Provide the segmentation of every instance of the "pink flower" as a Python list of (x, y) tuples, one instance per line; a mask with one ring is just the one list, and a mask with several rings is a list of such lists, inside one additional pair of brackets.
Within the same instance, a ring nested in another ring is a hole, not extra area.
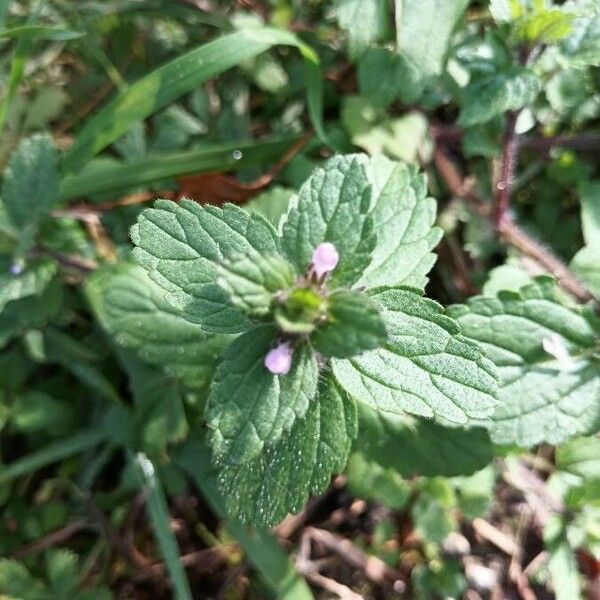
[(268, 352), (265, 358), (264, 364), (267, 370), (274, 374), (278, 374), (285, 375), (290, 371), (292, 360), (293, 349), (289, 343), (285, 342), (280, 344)]
[(339, 255), (334, 245), (329, 242), (325, 242), (316, 247), (313, 253), (312, 262), (312, 266), (317, 277), (320, 278), (324, 275), (332, 271), (337, 265), (339, 261)]

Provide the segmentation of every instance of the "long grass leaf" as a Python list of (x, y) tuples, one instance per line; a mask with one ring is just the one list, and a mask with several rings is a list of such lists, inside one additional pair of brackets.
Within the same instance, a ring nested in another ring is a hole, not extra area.
[(260, 28), (239, 31), (222, 36), (177, 58), (157, 69), (130, 86), (126, 91), (120, 93), (89, 121), (79, 134), (75, 142), (63, 157), (63, 168), (66, 173), (78, 170), (94, 156), (125, 133), (134, 123), (146, 118), (208, 80), (276, 45), (296, 46), (310, 65), (307, 81), (310, 112), (316, 132), (324, 133), (321, 122), (320, 91), (321, 79), (318, 73), (318, 58), (311, 48), (305, 45), (293, 33), (271, 28)]
[(174, 459), (179, 466), (188, 473), (216, 513), (226, 521), (228, 529), (246, 551), (248, 558), (255, 566), (277, 600), (313, 600), (313, 595), (305, 580), (296, 572), (292, 564), (275, 539), (268, 531), (259, 529), (252, 530), (245, 527), (236, 519), (226, 514), (223, 501), (217, 490), (215, 474), (212, 468), (210, 450), (201, 440), (196, 439), (188, 442), (180, 448)]
[(0, 484), (3, 484), (13, 479), (30, 473), (55, 462), (88, 449), (97, 445), (106, 438), (106, 432), (101, 429), (89, 430), (83, 431), (65, 439), (50, 444), (42, 449), (28, 455), (0, 468)]
[(224, 172), (278, 158), (297, 141), (300, 137), (287, 137), (256, 142), (252, 141), (239, 143), (215, 144), (196, 150), (162, 154), (125, 164), (101, 166), (85, 170), (81, 173), (64, 178), (61, 184), (60, 198), (64, 200), (125, 189), (132, 186), (138, 186), (188, 174), (215, 171)]
[(160, 483), (155, 474), (154, 466), (145, 454), (137, 453), (135, 460), (137, 470), (147, 495), (146, 500), (149, 514), (155, 534), (156, 539), (159, 545), (171, 578), (177, 600), (193, 600), (189, 584), (181, 560), (177, 542), (169, 526), (170, 519), (166, 500)]

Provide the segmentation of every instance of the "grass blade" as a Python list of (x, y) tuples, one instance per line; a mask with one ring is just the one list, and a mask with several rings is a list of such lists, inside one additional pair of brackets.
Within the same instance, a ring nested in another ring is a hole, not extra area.
[(311, 117), (318, 132), (323, 132), (321, 121), (321, 79), (318, 75), (318, 58), (311, 48), (305, 45), (292, 33), (272, 28), (261, 28), (238, 31), (220, 37), (179, 57), (155, 70), (120, 93), (89, 121), (79, 134), (76, 141), (63, 157), (63, 166), (66, 173), (78, 170), (94, 156), (125, 133), (132, 124), (146, 118), (202, 84), (232, 67), (261, 53), (276, 45), (285, 45), (298, 48), (311, 67), (307, 81)]
[(252, 530), (245, 527), (238, 521), (225, 513), (223, 502), (217, 490), (215, 475), (212, 469), (210, 451), (202, 441), (196, 439), (188, 442), (181, 447), (175, 458), (175, 462), (188, 473), (216, 513), (227, 522), (227, 527), (245, 550), (249, 559), (255, 566), (268, 586), (278, 600), (313, 600), (313, 594), (303, 578), (298, 575), (289, 559), (275, 539), (268, 531), (258, 529)]
[[(300, 138), (295, 136), (268, 140), (259, 142), (253, 141), (211, 145), (198, 150), (163, 154), (153, 157), (148, 157), (132, 163), (106, 166), (90, 169), (79, 174), (68, 176), (62, 181), (60, 199), (65, 200), (124, 189), (129, 187), (147, 184), (187, 174), (215, 171), (224, 172), (278, 158)], [(233, 151), (240, 151), (243, 155), (239, 158), (233, 157)]]
[(149, 514), (154, 530), (156, 539), (159, 545), (171, 578), (176, 600), (192, 600), (191, 590), (181, 562), (179, 550), (176, 540), (169, 526), (169, 513), (165, 497), (159, 481), (156, 477), (153, 463), (142, 453), (137, 453), (135, 460), (137, 469), (147, 495), (146, 499)]
[(66, 41), (76, 39), (82, 37), (83, 33), (58, 27), (46, 26), (26, 25), (0, 31), (0, 38), (18, 38), (27, 37), (55, 41)]
[(53, 443), (38, 451), (28, 455), (9, 464), (0, 468), (0, 484), (3, 484), (13, 479), (27, 474), (53, 463), (97, 445), (106, 438), (106, 432), (100, 428), (85, 430), (70, 437)]

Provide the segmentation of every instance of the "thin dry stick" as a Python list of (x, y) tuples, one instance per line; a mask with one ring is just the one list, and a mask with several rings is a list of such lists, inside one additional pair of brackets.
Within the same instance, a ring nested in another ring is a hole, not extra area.
[[(560, 285), (582, 303), (588, 302), (594, 298), (567, 266), (548, 249), (543, 246), (523, 230), (513, 221), (505, 218), (498, 226), (498, 232), (504, 241), (536, 261), (541, 266), (555, 277)], [(475, 192), (473, 182), (463, 178), (454, 164), (439, 147), (434, 154), (434, 160), (439, 172), (453, 195), (466, 199), (481, 216), (489, 216), (489, 205)]]
[(499, 176), (495, 184), (496, 191), (495, 202), (495, 212), (494, 216), (496, 228), (499, 229), (504, 222), (511, 219), (509, 213), (511, 192), (518, 158), (518, 137), (516, 131), (516, 125), (518, 113), (514, 112), (509, 112), (507, 116), (507, 122), (502, 147), (502, 155), (500, 163)]
[(21, 559), (30, 554), (40, 551), (57, 544), (63, 543), (77, 533), (83, 530), (89, 529), (90, 525), (82, 521), (74, 521), (61, 528), (50, 533), (20, 548), (13, 553), (14, 559)]
[(362, 571), (369, 580), (380, 585), (386, 582), (395, 583), (402, 579), (401, 574), (377, 557), (367, 555), (350, 541), (326, 530), (310, 527), (305, 530), (310, 539), (321, 544), (328, 549), (335, 553), (343, 559), (350, 565)]

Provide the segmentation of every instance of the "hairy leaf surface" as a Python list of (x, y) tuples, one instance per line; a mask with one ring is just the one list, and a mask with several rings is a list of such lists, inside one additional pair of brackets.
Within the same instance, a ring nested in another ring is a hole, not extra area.
[[(563, 306), (558, 300), (553, 282), (547, 278), (539, 278), (536, 283), (523, 287), (520, 292), (500, 292), (497, 297), (479, 297), (471, 299), (466, 306), (451, 307), (448, 313), (458, 320), (465, 335), (475, 340), (485, 348), (487, 356), (498, 366), (501, 380), (500, 405), (492, 418), (491, 435), (496, 443), (517, 445), (527, 447), (543, 442), (559, 443), (571, 436), (597, 430), (600, 425), (600, 361), (593, 356), (598, 344), (598, 321), (591, 314)], [(557, 358), (544, 349), (549, 342), (562, 348), (571, 358), (564, 360)]]
[(260, 260), (263, 254), (277, 254), (278, 242), (274, 228), (261, 216), (255, 213), (249, 214), (236, 206), (228, 204), (221, 208), (210, 206), (201, 206), (189, 200), (177, 203), (162, 200), (155, 203), (154, 208), (143, 211), (132, 229), (132, 239), (136, 245), (133, 254), (137, 262), (149, 272), (151, 278), (167, 291), (166, 299), (180, 309), (186, 318), (203, 326), (206, 330), (220, 332), (238, 332), (248, 328), (247, 318), (235, 308), (226, 294), (215, 282), (218, 267), (225, 268), (225, 261), (236, 255), (243, 254), (249, 259)]
[(496, 405), (497, 382), (493, 364), (484, 357), (480, 348), (460, 334), (460, 329), (456, 321), (444, 315), (441, 307), (433, 301), (423, 298), (415, 289), (377, 289), (371, 296), (380, 306), (388, 334), (388, 341), (384, 347), (347, 359), (334, 359), (332, 363), (335, 376), (344, 389), (360, 402), (379, 412), (400, 415), (407, 413), (432, 418), (449, 425), (465, 425), (490, 417)]
[(265, 325), (254, 328), (234, 340), (225, 353), (216, 373), (208, 401), (207, 420), (211, 431), (211, 443), (216, 461), (224, 466), (248, 462), (264, 450), (265, 446), (276, 442), (293, 427), (295, 421), (304, 416), (316, 393), (318, 373), (314, 352), (304, 343), (295, 348), (291, 371), (285, 375), (274, 375), (267, 370), (264, 364), (265, 355), (275, 345), (277, 330), (274, 326)]
[(311, 494), (322, 492), (329, 483), (331, 475), (341, 471), (346, 463), (352, 440), (356, 436), (357, 420), (355, 402), (340, 389), (328, 374), (321, 378), (317, 399), (312, 401), (304, 418), (296, 421), (290, 433), (273, 444), (266, 445), (263, 452), (249, 461), (237, 464), (226, 464), (217, 478), (229, 512), (244, 521), (257, 525), (272, 525), (280, 521), (288, 513), (298, 512)]

